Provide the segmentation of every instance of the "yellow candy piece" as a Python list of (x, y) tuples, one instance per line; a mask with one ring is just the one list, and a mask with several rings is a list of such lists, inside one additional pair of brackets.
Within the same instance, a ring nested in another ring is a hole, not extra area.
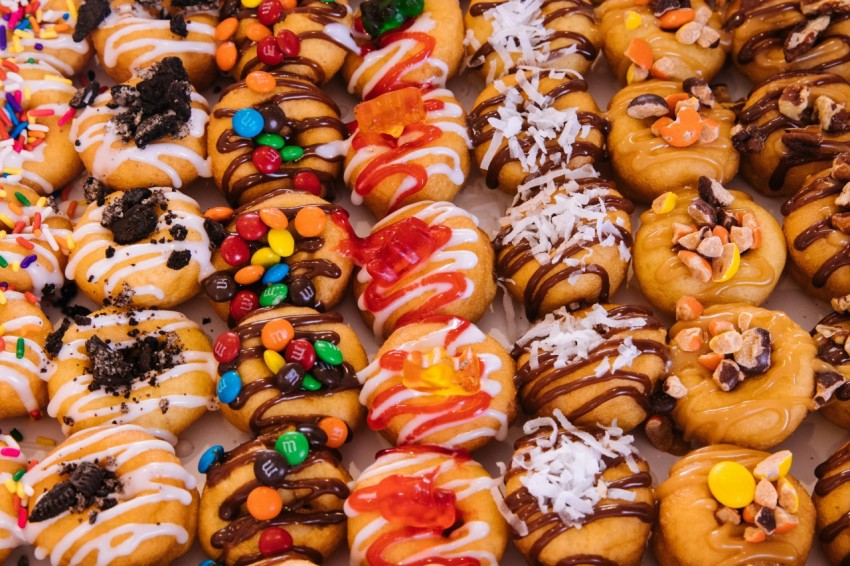
[(640, 14), (634, 11), (630, 10), (626, 12), (625, 22), (625, 26), (627, 30), (634, 30), (641, 26), (642, 20)]
[(261, 2), (261, 0), (241, 0), (241, 3), (247, 8), (256, 8)]
[(438, 347), (426, 354), (416, 351), (410, 353), (404, 362), (402, 373), (402, 383), (407, 388), (440, 396), (469, 395), (476, 393), (480, 387), (480, 364), (477, 357), (471, 349), (467, 348), (457, 357), (452, 357), (443, 347)]
[(285, 360), (279, 353), (268, 349), (264, 351), (263, 356), (264, 361), (269, 370), (275, 375), (285, 364)]
[(777, 452), (766, 458), (754, 468), (753, 475), (758, 479), (766, 479), (769, 481), (775, 481), (787, 475), (790, 470), (792, 463), (792, 453), (786, 449), (782, 451)]
[(740, 266), (741, 257), (740, 256), (740, 252), (736, 244), (732, 243), (728, 245), (731, 246), (732, 252), (730, 257), (725, 253), (726, 246), (724, 246), (724, 254), (714, 262), (721, 262), (721, 270), (712, 279), (713, 282), (724, 282), (730, 280), (737, 272)]
[(17, 485), (15, 481), (10, 478), (9, 478), (5, 481), (4, 485), (8, 492), (12, 494), (15, 494), (17, 490)]
[(674, 192), (666, 192), (653, 200), (651, 207), (656, 214), (665, 214), (671, 212), (677, 203), (678, 197)]
[(294, 252), (294, 239), (292, 235), (288, 230), (282, 229), (271, 229), (268, 234), (268, 243), (272, 250), (281, 257), (290, 257)]
[(251, 265), (262, 265), (263, 267), (268, 268), (279, 263), (281, 258), (281, 256), (273, 251), (271, 247), (265, 247), (258, 250), (251, 256)]
[(792, 485), (790, 481), (783, 477), (778, 480), (777, 489), (779, 496), (778, 502), (784, 510), (793, 514), (799, 510), (799, 497), (796, 488)]
[(712, 467), (708, 475), (708, 485), (713, 496), (722, 504), (728, 507), (737, 509), (745, 507), (753, 501), (755, 493), (756, 483), (754, 477), (746, 467), (735, 462), (724, 461), (716, 464)]

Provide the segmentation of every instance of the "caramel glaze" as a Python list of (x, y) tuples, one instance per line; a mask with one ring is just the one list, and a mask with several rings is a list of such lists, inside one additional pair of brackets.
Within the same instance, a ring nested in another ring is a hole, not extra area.
[[(820, 497), (824, 497), (850, 480), (850, 468), (840, 469), (850, 462), (850, 443), (847, 443), (825, 461), (816, 467), (815, 474), (818, 479), (813, 492)], [(850, 510), (837, 520), (825, 526), (818, 534), (820, 541), (827, 544), (831, 542), (850, 526)], [(841, 564), (850, 564), (850, 555), (843, 557)]]
[[(552, 30), (548, 40), (549, 45), (562, 39), (567, 42), (563, 47), (552, 50), (547, 60), (550, 61), (558, 58), (561, 51), (575, 45), (576, 52), (592, 63), (598, 55), (598, 50), (587, 37), (577, 32)], [(543, 17), (543, 26), (548, 26), (560, 18), (572, 15), (578, 15), (586, 17), (592, 24), (596, 26), (596, 19), (593, 9), (593, 5), (585, 0), (542, 0), (541, 11), (551, 4), (566, 4)], [(489, 56), (496, 51), (489, 42), (481, 46), (471, 57), (468, 66), (473, 69), (482, 67)], [(504, 2), (479, 2), (468, 9), (471, 15), (477, 17), (498, 6)], [(505, 69), (505, 74), (510, 74), (516, 72), (518, 66), (514, 65), (509, 69)]]
[[(649, 412), (649, 397), (652, 392), (652, 381), (644, 374), (621, 369), (609, 371), (598, 377), (593, 374), (544, 390), (551, 385), (579, 370), (611, 356), (617, 356), (619, 347), (625, 343), (626, 337), (618, 338), (614, 336), (633, 330), (628, 328), (612, 328), (601, 334), (606, 340), (589, 353), (587, 358), (576, 359), (562, 367), (554, 368), (558, 353), (538, 353), (538, 367), (533, 369), (528, 362), (519, 368), (516, 377), (517, 389), (521, 391), (522, 406), (526, 413), (535, 414), (544, 406), (560, 397), (581, 389), (614, 380), (625, 380), (632, 384), (611, 387), (564, 416), (571, 421), (579, 418), (605, 403), (622, 396), (631, 398), (646, 411)], [(634, 330), (660, 329), (661, 325), (648, 308), (637, 306), (617, 306), (607, 312), (610, 317), (618, 320), (639, 318), (645, 321), (644, 325)], [(644, 355), (655, 355), (666, 362), (670, 359), (667, 346), (654, 340), (634, 339), (632, 344)], [(516, 345), (512, 353), (515, 358), (523, 354), (524, 346)]]
[[(219, 562), (227, 562), (227, 555), (230, 550), (267, 528), (297, 524), (317, 527), (342, 524), (347, 520), (341, 506), (350, 493), (345, 481), (333, 478), (294, 479), (289, 477), (323, 462), (339, 467), (339, 455), (335, 451), (311, 449), (307, 459), (302, 463), (288, 468), (288, 473), (279, 484), (271, 487), (280, 490), (287, 490), (295, 496), (274, 519), (259, 522), (244, 510), (248, 496), (253, 489), (262, 485), (255, 477), (226, 497), (221, 503), (218, 513), (220, 519), (229, 522), (227, 526), (214, 533), (211, 539), (212, 546), (224, 550)], [(239, 468), (252, 467), (259, 453), (274, 449), (278, 433), (270, 433), (247, 442), (224, 454), (222, 460), (212, 466), (206, 476), (207, 489), (214, 487), (233, 475)], [(320, 564), (323, 559), (320, 551), (308, 546), (294, 546), (286, 552), (294, 558), (305, 558)], [(339, 501), (339, 511), (324, 511), (313, 508), (313, 502), (326, 495), (335, 496)], [(235, 566), (246, 566), (264, 558), (260, 553), (242, 555), (234, 562)]]
[[(327, 396), (344, 390), (357, 389), (359, 385), (354, 368), (345, 360), (341, 366), (342, 378), (334, 384), (323, 384), (322, 388), (316, 391), (310, 391), (299, 388), (285, 393), (275, 388), (273, 375), (245, 383), (236, 398), (228, 406), (234, 410), (239, 410), (245, 406), (253, 395), (269, 389), (277, 390), (278, 394), (259, 406), (251, 416), (249, 426), (253, 434), (299, 421), (292, 416), (283, 415), (267, 416), (268, 412), (277, 405), (286, 401), (308, 397)], [(311, 342), (322, 340), (338, 345), (341, 337), (334, 331), (325, 329), (307, 329), (303, 327), (343, 322), (343, 316), (336, 312), (271, 317), (240, 324), (233, 329), (243, 345), (246, 341), (259, 338), (265, 325), (272, 320), (285, 319), (292, 324), (295, 330), (294, 339), (304, 339)], [(236, 359), (227, 363), (220, 363), (218, 370), (219, 376), (230, 370), (236, 370), (241, 364), (250, 360), (262, 359), (265, 348), (260, 344), (252, 347), (242, 347)], [(252, 312), (251, 316), (261, 316), (279, 307), (265, 307)]]
[[(834, 367), (843, 366), (850, 363), (850, 354), (847, 353), (842, 346), (825, 337), (813, 329), (811, 333), (817, 348), (817, 358), (822, 361)], [(847, 328), (850, 324), (850, 314), (846, 313), (832, 312), (819, 321), (816, 326), (822, 325), (842, 327)], [(833, 394), (833, 398), (842, 401), (846, 401), (850, 400), (850, 381), (839, 387)]]
[[(324, 187), (334, 187), (335, 177), (328, 173), (310, 169), (284, 167), (271, 174), (257, 172), (234, 181), (232, 179), (236, 171), (243, 165), (252, 162), (252, 151), (256, 145), (253, 140), (236, 135), (232, 128), (227, 128), (216, 141), (216, 150), (223, 155), (235, 152), (242, 152), (231, 161), (226, 169), (221, 182), (221, 189), (231, 204), (237, 204), (242, 194), (256, 185), (273, 180), (289, 180), (302, 171), (309, 171), (317, 175)], [(279, 106), (301, 100), (307, 100), (321, 103), (328, 107), (333, 115), (307, 118), (301, 120), (285, 117), (284, 129), (289, 128), (295, 137), (315, 128), (332, 128), (338, 131), (344, 138), (348, 136), (348, 129), (338, 117), (339, 109), (330, 97), (313, 85), (294, 75), (277, 72), (275, 76), (277, 88), (287, 88), (286, 92), (276, 93), (259, 104), (253, 105), (254, 110), (265, 104), (275, 104)], [(321, 159), (327, 162), (340, 162), (344, 159), (342, 155), (331, 158), (320, 157), (317, 152), (318, 145), (305, 145), (303, 158)], [(218, 108), (213, 113), (214, 118), (231, 118), (239, 108)], [(231, 85), (223, 91), (222, 98), (238, 89), (248, 88), (243, 81)]]
[[(482, 101), (469, 113), (470, 135), (473, 145), (477, 147), (493, 139), (494, 130), (489, 123), (490, 118), (498, 117), (498, 109), (506, 97), (502, 94)], [(511, 157), (509, 145), (505, 144), (493, 157), (486, 175), (487, 187), (497, 188), (499, 184), (499, 176), (502, 168), (512, 161), (519, 161)], [(560, 98), (574, 92), (585, 92), (589, 89), (587, 82), (579, 79), (572, 79), (561, 83), (546, 93), (552, 106)], [(576, 141), (572, 146), (571, 159), (578, 157), (588, 157), (595, 161), (607, 159), (607, 151), (587, 141)], [(606, 136), (610, 128), (609, 121), (594, 112), (577, 111), (579, 122), (583, 125), (588, 125)], [(552, 156), (559, 154), (564, 158), (560, 162), (566, 162), (566, 152), (554, 138), (545, 143), (547, 155)], [(536, 171), (528, 173), (525, 181), (547, 173), (558, 165), (552, 158), (544, 164), (539, 166)], [(529, 135), (522, 133), (517, 136), (521, 150), (526, 151), (535, 143)], [(530, 124), (524, 120), (523, 130), (527, 130)]]
[[(600, 291), (598, 296), (583, 307), (598, 302), (608, 302), (610, 287), (608, 273), (604, 266), (597, 264), (586, 264), (570, 267), (561, 262), (550, 262), (539, 266), (527, 283), (524, 294), (524, 300), (527, 319), (532, 320), (536, 319), (545, 297), (552, 289), (568, 280), (574, 273), (593, 274), (600, 278)], [(497, 272), (501, 278), (509, 279), (526, 265), (535, 260), (527, 240), (515, 246), (504, 245), (503, 240), (511, 230), (511, 226), (505, 226), (494, 239), (494, 247), (497, 254), (507, 250), (497, 261)], [(634, 204), (623, 198), (609, 195), (599, 199), (592, 199), (587, 206), (597, 206), (601, 199), (607, 210), (614, 211), (621, 210), (631, 214), (634, 210)], [(577, 192), (599, 188), (614, 190), (614, 182), (598, 179), (579, 179), (580, 188)], [(584, 241), (569, 248), (561, 254), (564, 259), (569, 258), (601, 243), (598, 235), (591, 240)], [(616, 242), (623, 242), (630, 248), (633, 242), (631, 232), (617, 225), (618, 233), (613, 235)]]

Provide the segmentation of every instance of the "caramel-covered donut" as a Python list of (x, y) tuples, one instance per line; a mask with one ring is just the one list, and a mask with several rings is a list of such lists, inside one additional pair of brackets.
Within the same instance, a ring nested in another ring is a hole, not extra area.
[(812, 497), (817, 514), (817, 533), (819, 542), (831, 564), (839, 565), (845, 563), (850, 552), (850, 532), (846, 532), (850, 524), (850, 508), (847, 504), (850, 486), (846, 486), (850, 473), (850, 442), (844, 444), (825, 461), (815, 468), (815, 474), (817, 478)]
[(50, 367), (50, 362), (45, 349), (53, 328), (50, 322), (35, 300), (31, 301), (20, 292), (7, 290), (2, 293), (3, 298), (0, 305), (0, 324), (3, 330), (0, 355), (0, 418), (4, 419), (22, 416), (41, 417), (41, 410), (47, 404), (47, 391), (45, 383)]
[[(0, 491), (0, 561), (6, 561), (13, 550), (24, 543), (23, 533), (19, 524), (20, 512), (15, 510), (15, 495), (7, 489)], [(0, 440), (0, 447), (4, 452), (0, 457), (0, 482), (5, 484), (10, 481), (16, 483), (13, 476), (26, 468), (28, 462), (16, 440), (8, 435), (1, 435)]]

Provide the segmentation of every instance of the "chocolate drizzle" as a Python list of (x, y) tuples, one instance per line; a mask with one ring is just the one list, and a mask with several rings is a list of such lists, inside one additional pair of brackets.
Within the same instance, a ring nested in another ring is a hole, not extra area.
[[(850, 480), (850, 468), (845, 467), (850, 461), (850, 443), (847, 443), (825, 461), (815, 468), (815, 474), (818, 479), (813, 492), (820, 497), (824, 497)], [(850, 510), (837, 520), (825, 526), (818, 534), (820, 541), (827, 544), (831, 542), (850, 526)], [(846, 563), (850, 557), (844, 557), (842, 564)]]

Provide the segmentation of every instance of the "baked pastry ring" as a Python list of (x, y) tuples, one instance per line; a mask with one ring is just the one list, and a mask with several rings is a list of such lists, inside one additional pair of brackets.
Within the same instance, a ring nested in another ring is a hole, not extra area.
[[(14, 509), (17, 495), (5, 490), (0, 493), (0, 561), (6, 561), (13, 550), (24, 543), (23, 534), (18, 522), (21, 515), (26, 516), (26, 510), (18, 511)], [(28, 462), (16, 440), (9, 435), (1, 435), (0, 440), (0, 448), (6, 452), (0, 459), (0, 482), (5, 483), (11, 481), (16, 483), (13, 477), (21, 471), (26, 469)]]
[(31, 416), (37, 420), (43, 415), (41, 409), (47, 405), (47, 390), (45, 382), (51, 364), (45, 348), (49, 340), (53, 327), (38, 303), (31, 294), (27, 296), (17, 291), (6, 290), (2, 294), (3, 298), (0, 307), (0, 324), (3, 330), (0, 354), (0, 398), (0, 418), (4, 419), (23, 416)]
[(831, 564), (841, 564), (850, 553), (850, 535), (847, 531), (850, 510), (847, 505), (848, 486), (846, 484), (848, 475), (847, 471), (850, 460), (850, 443), (845, 443), (825, 461), (815, 468), (815, 474), (817, 478), (812, 497), (817, 514), (817, 533), (820, 544)]
[(847, 402), (850, 398), (850, 386), (845, 382), (850, 381), (850, 355), (845, 348), (850, 331), (850, 315), (846, 312), (832, 312), (819, 321), (810, 332), (817, 350), (817, 356), (813, 363), (816, 387), (814, 402), (816, 409), (834, 424), (850, 430), (850, 406)]

